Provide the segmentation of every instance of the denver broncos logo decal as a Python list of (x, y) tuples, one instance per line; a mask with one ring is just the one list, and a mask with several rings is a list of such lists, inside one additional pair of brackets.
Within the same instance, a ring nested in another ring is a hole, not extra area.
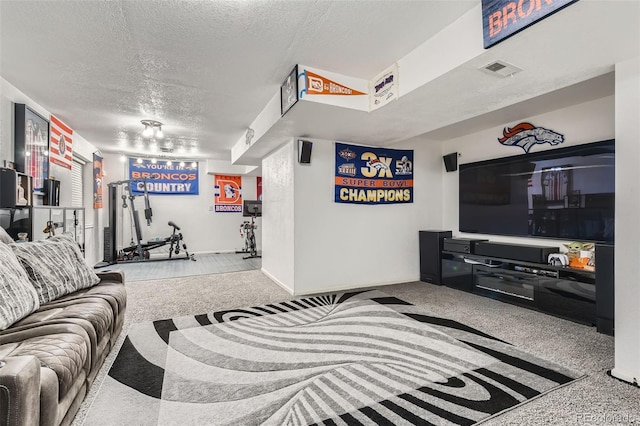
[(554, 145), (564, 142), (564, 136), (551, 130), (540, 127), (536, 127), (530, 123), (522, 122), (513, 127), (503, 129), (503, 138), (498, 138), (498, 141), (502, 144), (508, 146), (520, 146), (527, 154), (533, 145), (547, 143)]

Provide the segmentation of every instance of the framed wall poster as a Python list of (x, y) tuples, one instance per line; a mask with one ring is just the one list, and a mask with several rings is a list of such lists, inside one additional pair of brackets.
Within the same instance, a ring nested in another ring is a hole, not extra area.
[(297, 83), (298, 66), (296, 65), (282, 84), (281, 87), (281, 117), (298, 101), (298, 81)]
[(49, 138), (50, 134), (49, 125), (49, 121), (24, 104), (15, 104), (15, 142), (14, 140), (15, 164), (16, 170), (33, 178), (33, 187), (34, 193), (43, 194), (44, 182), (48, 177), (48, 169), (49, 161), (48, 154)]

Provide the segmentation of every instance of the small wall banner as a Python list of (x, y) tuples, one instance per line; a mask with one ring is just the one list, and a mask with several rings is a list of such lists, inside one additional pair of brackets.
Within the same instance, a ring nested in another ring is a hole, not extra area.
[(214, 198), (215, 212), (242, 212), (242, 176), (218, 175), (214, 175), (215, 194)]
[(49, 161), (54, 164), (64, 167), (71, 170), (72, 166), (73, 138), (73, 130), (64, 124), (63, 122), (53, 115), (50, 115), (50, 132), (49, 157)]
[(258, 201), (262, 201), (262, 177), (258, 176), (256, 179), (257, 189), (257, 199)]
[(373, 111), (389, 103), (394, 100), (398, 99), (399, 94), (398, 85), (398, 65), (396, 63), (375, 78), (370, 83), (370, 88), (369, 92), (370, 102), (370, 110)]
[(307, 86), (306, 86), (308, 94), (321, 95), (346, 96), (366, 95), (366, 93), (356, 90), (334, 81), (319, 74), (306, 70)]
[(95, 153), (93, 155), (93, 209), (99, 209), (103, 208), (103, 157)]
[(335, 142), (335, 202), (358, 204), (396, 204), (413, 202), (413, 150), (402, 150), (374, 147), (351, 145)]
[[(146, 186), (147, 192), (151, 194), (172, 195), (198, 195), (199, 191), (198, 178), (198, 165), (196, 162), (194, 167), (190, 162), (182, 166), (178, 162), (161, 161), (159, 160), (155, 163), (149, 160), (143, 160), (140, 164), (135, 158), (129, 158), (129, 179), (136, 180), (146, 180)], [(133, 185), (133, 192), (137, 194), (144, 192), (145, 182), (140, 181)]]

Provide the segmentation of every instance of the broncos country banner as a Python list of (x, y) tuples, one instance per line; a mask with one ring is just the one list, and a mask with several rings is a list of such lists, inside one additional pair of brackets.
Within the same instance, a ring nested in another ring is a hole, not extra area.
[(340, 203), (365, 204), (396, 204), (413, 202), (413, 150), (402, 150), (344, 144), (335, 142), (335, 189), (334, 201)]
[(175, 195), (198, 195), (199, 191), (198, 178), (198, 168), (196, 163), (194, 168), (190, 162), (183, 166), (179, 165), (177, 162), (161, 161), (153, 162), (148, 160), (144, 160), (140, 163), (134, 158), (129, 158), (129, 179), (134, 180), (139, 180), (133, 187), (132, 191), (136, 194), (144, 193), (145, 185), (147, 192), (152, 194)]

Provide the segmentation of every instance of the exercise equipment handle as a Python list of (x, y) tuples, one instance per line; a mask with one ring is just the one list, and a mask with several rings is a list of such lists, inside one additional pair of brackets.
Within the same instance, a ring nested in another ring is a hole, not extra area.
[(181, 228), (177, 226), (174, 222), (170, 221), (169, 220), (168, 225), (173, 227), (177, 230), (179, 231), (180, 229)]

